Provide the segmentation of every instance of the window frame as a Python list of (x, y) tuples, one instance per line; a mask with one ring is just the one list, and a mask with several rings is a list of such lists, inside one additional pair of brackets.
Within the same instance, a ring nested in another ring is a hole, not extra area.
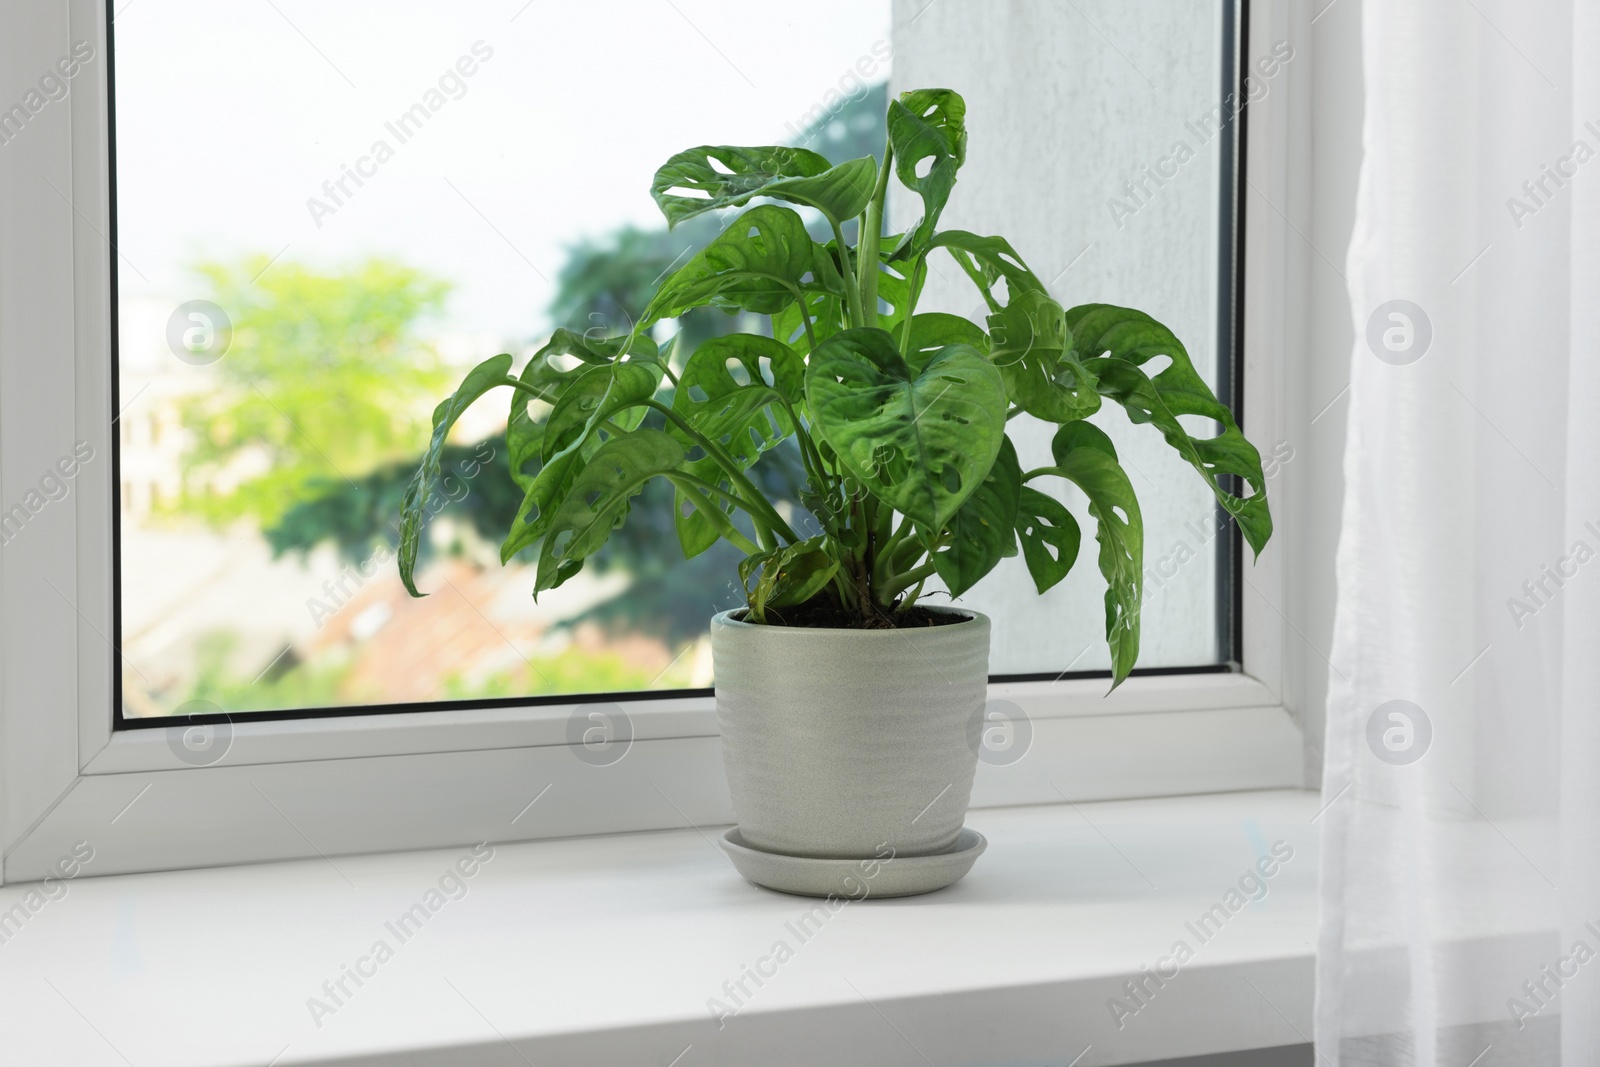
[[(63, 499), (49, 503), (0, 554), (0, 882), (41, 878), (80, 839), (97, 850), (87, 875), (163, 869), (731, 822), (712, 697), (601, 698), (627, 712), (634, 734), (627, 756), (606, 767), (591, 766), (569, 752), (567, 719), (591, 701), (235, 722), (226, 758), (210, 766), (187, 766), (168, 745), (173, 727), (113, 730), (112, 686), (114, 383), (112, 379), (112, 215), (107, 36), (102, 0), (68, 0), (66, 4), (29, 6), (14, 15), (15, 32), (0, 44), (0, 70), (43, 72), (77, 40), (95, 47), (63, 101), (53, 102), (0, 152), (0, 499), (7, 508), (80, 440), (95, 448)], [(1286, 652), (1295, 639), (1285, 561), (1299, 556), (1295, 509), (1275, 500), (1275, 544), (1241, 579), (1238, 670), (1141, 674), (1106, 698), (1102, 678), (991, 682), (990, 699), (1014, 702), (1032, 723), (1028, 757), (1008, 766), (980, 765), (972, 807), (1303, 785), (1306, 747), (1298, 723), (1305, 668)], [(1285, 363), (1300, 312), (1292, 293), (1290, 217), (1243, 195), (1236, 200), (1235, 235), (1243, 260), (1234, 318), (1250, 434), (1258, 444), (1305, 439), (1309, 423)], [(1295, 205), (1309, 162), (1289, 120), (1303, 101), (1306, 64), (1286, 66), (1241, 131), (1242, 176), (1273, 205)], [(1244, 72), (1278, 40), (1310, 43), (1309, 16), (1282, 4), (1243, 4), (1238, 24)]]

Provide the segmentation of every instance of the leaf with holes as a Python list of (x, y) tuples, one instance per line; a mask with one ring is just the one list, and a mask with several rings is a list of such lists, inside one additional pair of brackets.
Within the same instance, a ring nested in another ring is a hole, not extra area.
[(650, 191), (671, 227), (705, 212), (743, 205), (760, 195), (816, 208), (837, 224), (861, 214), (872, 196), (878, 166), (870, 156), (833, 166), (825, 157), (805, 149), (780, 146), (750, 147), (700, 146), (676, 154), (656, 172)]
[[(596, 453), (603, 438), (637, 429), (647, 410), (643, 403), (657, 391), (665, 371), (661, 363), (629, 357), (627, 361), (585, 368), (565, 388), (542, 424), (538, 439), (543, 463), (539, 473), (524, 485), (524, 497), (500, 550), (503, 563), (542, 537), (553, 517), (553, 507), (565, 497), (584, 462)], [(514, 447), (529, 447), (533, 438), (525, 433), (519, 435)], [(512, 427), (508, 426), (508, 441), (512, 440)]]
[(987, 318), (993, 342), (990, 355), (1005, 382), (1009, 399), (1029, 414), (1046, 421), (1064, 423), (1087, 418), (1099, 409), (1101, 402), (1091, 371), (1070, 355), (1071, 336), (1060, 304), (1041, 291), (1029, 290), (1015, 295), (1007, 305)]
[(816, 429), (837, 454), (840, 462), (877, 498), (928, 529), (940, 529), (981, 483), (999, 452), (1004, 435), (1005, 394), (998, 372), (979, 351), (965, 344), (948, 345), (932, 355), (920, 373), (913, 373), (886, 331), (868, 328), (845, 331), (818, 345), (807, 370), (806, 392)]
[(543, 440), (542, 457), (547, 463), (558, 454), (572, 450), (601, 424), (617, 416), (619, 429), (625, 431), (638, 426), (646, 409), (642, 406), (659, 388), (664, 372), (663, 365), (652, 361), (639, 360), (592, 367), (586, 370), (561, 393), (548, 417)]
[(750, 608), (748, 621), (762, 623), (769, 610), (803, 604), (827, 586), (838, 572), (840, 564), (828, 550), (824, 538), (819, 536), (748, 557), (740, 563), (739, 570)]
[(929, 246), (946, 248), (979, 290), (992, 311), (986, 320), (993, 340), (990, 356), (1002, 372), (1011, 402), (1037, 418), (1060, 423), (1088, 417), (1098, 410), (1101, 402), (1090, 371), (1073, 358), (1070, 332), (1061, 306), (1047, 292), (1044, 285), (1004, 238), (980, 236), (966, 231), (944, 231)]
[(524, 390), (513, 390), (506, 432), (510, 473), (519, 487), (525, 491), (531, 486), (537, 471), (529, 471), (529, 465), (543, 456), (543, 445), (548, 413), (563, 391), (587, 369), (583, 363), (571, 368), (557, 367), (540, 354), (535, 355), (524, 368), (518, 379), (538, 393), (537, 397)]
[(1024, 485), (1020, 493), (1015, 529), (1029, 573), (1041, 595), (1058, 583), (1069, 573), (1075, 562), (1080, 547), (1081, 533), (1078, 523), (1071, 513), (1061, 502), (1041, 491)]
[[(994, 309), (1026, 292), (1047, 293), (1045, 285), (1024, 262), (1008, 241), (1000, 237), (986, 237), (958, 229), (940, 232), (929, 244), (929, 249), (946, 248)], [(1003, 279), (1006, 284), (1005, 292), (997, 293), (996, 288)], [(999, 300), (1003, 294), (1007, 301)]]
[[(1223, 508), (1232, 515), (1257, 556), (1271, 537), (1272, 521), (1268, 508), (1265, 478), (1257, 449), (1243, 436), (1229, 409), (1218, 400), (1195, 369), (1185, 349), (1169, 329), (1141, 311), (1107, 305), (1085, 305), (1071, 309), (1066, 315), (1080, 356), (1095, 375), (1099, 391), (1122, 405), (1133, 423), (1153, 423), (1172, 447), (1201, 473)], [(1180, 420), (1180, 416), (1197, 416), (1214, 421), (1222, 430), (1215, 437), (1193, 437)], [(1241, 478), (1252, 493), (1242, 498), (1219, 483), (1219, 475)], [(1141, 366), (1158, 357), (1168, 357), (1170, 364), (1150, 378)]]
[(919, 372), (936, 351), (950, 344), (965, 344), (985, 353), (990, 347), (990, 338), (981, 327), (960, 316), (946, 313), (924, 313), (914, 315), (911, 323), (910, 342), (905, 357), (909, 365)]
[(583, 560), (602, 546), (612, 531), (626, 520), (630, 501), (650, 479), (677, 471), (685, 459), (685, 450), (679, 442), (660, 430), (641, 429), (611, 438), (601, 445), (576, 477), (556, 509), (544, 534), (537, 571), (534, 595), (559, 585), (580, 568)]
[(1059, 463), (1073, 450), (1079, 448), (1091, 448), (1102, 452), (1114, 461), (1119, 459), (1115, 446), (1106, 433), (1092, 423), (1080, 421), (1066, 424), (1060, 427), (1052, 438), (1051, 452), (1055, 462)]
[(693, 308), (712, 305), (771, 315), (793, 303), (813, 277), (815, 244), (795, 210), (775, 205), (760, 205), (739, 216), (715, 240), (662, 282), (636, 328), (636, 333), (660, 320), (675, 317)]
[(887, 134), (896, 176), (905, 187), (917, 193), (923, 204), (923, 217), (905, 233), (894, 253), (896, 259), (916, 253), (927, 243), (948, 200), (966, 153), (965, 102), (959, 94), (947, 89), (923, 89), (904, 92), (888, 106)]
[(411, 597), (423, 596), (414, 585), (414, 573), (427, 502), (440, 471), (441, 456), (450, 432), (461, 415), (480, 397), (494, 387), (508, 384), (512, 358), (509, 354), (499, 354), (473, 368), (453, 394), (435, 408), (432, 419), (433, 428), (428, 447), (416, 473), (406, 490), (402, 503), (398, 552), (398, 566), (403, 583)]
[(810, 352), (813, 337), (818, 343), (849, 327), (845, 301), (841, 296), (816, 289), (802, 289), (802, 299), (792, 303), (772, 316), (773, 335), (802, 356)]
[(555, 506), (565, 498), (578, 474), (587, 462), (610, 436), (602, 430), (581, 441), (575, 449), (559, 454), (543, 465), (527, 487), (522, 501), (501, 546), (500, 555), (503, 564), (520, 552), (536, 543), (544, 534), (554, 516)]
[[(621, 355), (630, 338), (622, 336), (603, 338), (562, 328), (554, 331), (550, 340), (533, 355), (519, 376), (519, 381), (538, 393), (537, 398), (525, 390), (514, 390), (506, 433), (511, 476), (525, 493), (531, 486), (536, 474), (526, 469), (532, 461), (546, 457), (545, 440), (551, 408), (559, 402), (566, 390), (592, 368), (609, 366)], [(630, 359), (651, 362), (659, 360), (657, 345), (648, 337), (634, 337), (628, 350)], [(642, 419), (643, 409), (628, 413), (625, 428), (632, 429)], [(576, 360), (576, 365), (567, 365), (567, 360)]]
[[(704, 341), (689, 359), (674, 392), (672, 408), (697, 431), (722, 447), (724, 454), (742, 470), (750, 468), (762, 454), (795, 432), (784, 403), (794, 404), (803, 398), (805, 364), (799, 355), (779, 341), (753, 334), (731, 334)], [(675, 509), (676, 529), (685, 555), (691, 558), (714, 544), (721, 534), (711, 518), (696, 508), (687, 507), (688, 498), (679, 490)], [(726, 489), (725, 472), (715, 458), (708, 455), (689, 461), (684, 469), (692, 475)], [(693, 451), (697, 443), (676, 424), (669, 424), (667, 432)], [(731, 515), (734, 506), (719, 500), (716, 505)]]
[(952, 517), (947, 528), (950, 536), (950, 546), (932, 556), (935, 569), (952, 597), (959, 597), (991, 571), (1002, 558), (1015, 552), (1015, 531), (1022, 481), (1022, 473), (1015, 449), (1009, 439), (1002, 434), (1002, 445), (996, 460), (976, 491), (971, 494)]
[(590, 366), (600, 366), (612, 363), (626, 350), (629, 355), (640, 359), (659, 360), (659, 351), (654, 341), (647, 337), (623, 335), (600, 336), (602, 326), (598, 326), (582, 333), (562, 327), (555, 330), (548, 341), (532, 357), (528, 367), (539, 365), (555, 370), (557, 365), (550, 362), (551, 357), (572, 357)]
[[(773, 334), (802, 355), (809, 354), (811, 347), (801, 312), (803, 307), (811, 325), (810, 335), (819, 343), (836, 333), (851, 327), (840, 274), (833, 255), (834, 242), (818, 247), (817, 261), (812, 277), (802, 288), (803, 300), (791, 304), (773, 316)], [(908, 301), (909, 283), (895, 266), (884, 261), (879, 277), (878, 298), (888, 308), (881, 314), (880, 327), (893, 332), (902, 320)]]
[[(1055, 465), (1035, 473), (1056, 475), (1074, 482), (1088, 497), (1090, 515), (1097, 520), (1097, 540), (1100, 545), (1098, 564), (1108, 586), (1105, 596), (1107, 642), (1111, 652), (1114, 676), (1113, 689), (1126, 678), (1138, 656), (1142, 587), (1143, 528), (1140, 509), (1127, 474), (1093, 437), (1075, 429), (1089, 424), (1071, 423), (1061, 431), (1073, 430), (1067, 441), (1053, 447)], [(1067, 443), (1076, 435), (1077, 443)]]

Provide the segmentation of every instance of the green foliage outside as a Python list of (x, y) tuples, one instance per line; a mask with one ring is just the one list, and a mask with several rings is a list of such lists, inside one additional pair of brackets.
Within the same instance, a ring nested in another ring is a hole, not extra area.
[[(446, 382), (435, 354), (418, 337), (419, 324), (442, 309), (449, 285), (403, 265), (374, 259), (347, 271), (325, 273), (304, 265), (253, 256), (236, 263), (205, 262), (197, 270), (212, 286), (213, 299), (233, 320), (232, 344), (225, 357), (209, 368), (216, 378), (208, 390), (184, 400), (179, 415), (193, 442), (184, 464), (184, 497), (177, 509), (220, 526), (248, 517), (269, 530), (307, 496), (414, 453), (417, 435), (426, 426), (424, 402)], [(235, 469), (263, 466), (230, 491), (217, 491)]]

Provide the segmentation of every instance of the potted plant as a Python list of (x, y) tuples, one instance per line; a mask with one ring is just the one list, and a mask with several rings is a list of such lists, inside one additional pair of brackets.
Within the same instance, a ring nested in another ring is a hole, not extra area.
[[(1095, 303), (1064, 310), (1005, 238), (937, 228), (966, 152), (965, 102), (949, 89), (907, 91), (888, 105), (886, 156), (836, 164), (801, 148), (704, 146), (678, 153), (656, 172), (651, 192), (670, 223), (748, 204), (707, 247), (663, 279), (640, 320), (615, 337), (559, 330), (516, 376), (505, 353), (479, 364), (434, 412), (431, 443), (404, 501), (398, 567), (410, 593), (426, 504), (451, 427), (467, 407), (495, 387), (513, 390), (506, 438), (512, 474), (526, 495), (500, 554), (537, 553), (535, 596), (569, 580), (627, 517), (631, 498), (654, 477), (675, 487), (677, 535), (688, 557), (724, 538), (746, 554), (738, 570), (749, 604), (711, 620), (718, 713), (737, 827), (726, 846), (751, 880), (796, 892), (832, 892), (842, 871), (869, 872), (876, 895), (932, 889), (961, 877), (983, 845), (964, 825), (988, 675), (989, 620), (975, 611), (923, 603), (924, 583), (936, 576), (955, 599), (1018, 549), (1040, 593), (1060, 582), (1077, 560), (1081, 531), (1069, 509), (1034, 485), (1062, 478), (1083, 492), (1096, 527), (1114, 686), (1125, 680), (1138, 655), (1143, 531), (1138, 500), (1108, 436), (1087, 420), (1107, 398), (1159, 432), (1201, 474), (1258, 554), (1272, 532), (1260, 459), (1168, 329), (1141, 311)], [(931, 256), (949, 256), (974, 283), (989, 309), (985, 322), (915, 310)], [(652, 342), (652, 327), (704, 305), (766, 319), (767, 330), (713, 337), (689, 352)], [(763, 454), (792, 438), (806, 472), (805, 517), (779, 512), (748, 475)], [(1007, 433), (1008, 420), (1024, 413), (1057, 425), (1050, 464), (1024, 471)], [(922, 217), (902, 235), (881, 233), (891, 178), (921, 198)], [(833, 239), (818, 241), (791, 204), (815, 211)], [(1216, 436), (1191, 437), (1180, 416), (1214, 419)], [(1143, 366), (1158, 356), (1167, 364), (1152, 376)]]

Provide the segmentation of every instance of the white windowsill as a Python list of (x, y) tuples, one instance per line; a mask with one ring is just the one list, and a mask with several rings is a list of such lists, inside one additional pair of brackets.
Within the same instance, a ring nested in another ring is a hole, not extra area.
[[(987, 835), (990, 846), (963, 883), (932, 896), (845, 904), (802, 942), (789, 927), (817, 901), (762, 891), (742, 882), (714, 847), (717, 827), (504, 845), (403, 944), (386, 925), (423, 898), (467, 848), (74, 880), (0, 945), (0, 1061), (24, 1063), (222, 1065), (624, 1063), (656, 1065), (1070, 1063), (1085, 1067), (1302, 1043), (1310, 1032), (1319, 798), (1311, 792), (1267, 792), (974, 810), (967, 823)], [(1229, 891), (1275, 841), (1295, 851), (1267, 882), (1267, 896), (1242, 908), (1203, 944), (1188, 926)], [(1107, 1003), (1127, 981), (1182, 940), (1194, 957), (1118, 1029)], [(318, 1029), (306, 1002), (382, 939), (395, 951)], [(706, 1005), (783, 940), (793, 952), (720, 1030)], [(0, 887), (0, 912), (37, 886)]]

